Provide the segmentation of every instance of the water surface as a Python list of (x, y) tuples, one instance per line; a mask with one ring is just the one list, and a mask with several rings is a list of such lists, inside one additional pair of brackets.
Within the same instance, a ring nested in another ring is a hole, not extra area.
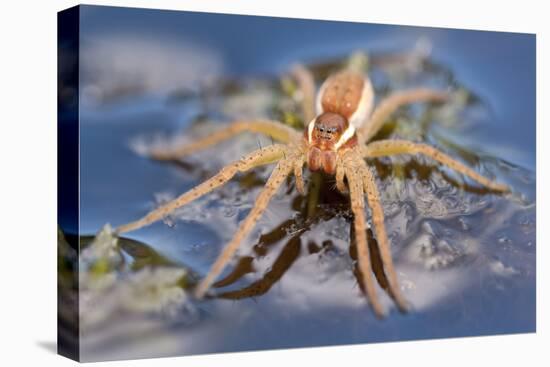
[[(95, 360), (467, 336), (535, 331), (535, 36), (499, 33), (128, 9), (83, 7), (81, 35), (83, 62), (80, 126), (81, 164), (80, 168), (81, 232), (93, 237), (107, 222), (115, 226), (137, 219), (156, 206), (203, 181), (227, 163), (271, 141), (247, 134), (176, 163), (159, 163), (139, 154), (151, 144), (168, 143), (176, 136), (192, 140), (237, 117), (268, 117), (299, 125), (301, 121), (297, 99), (285, 74), (293, 63), (301, 61), (313, 69), (318, 82), (345, 63), (351, 53), (359, 49), (369, 55), (369, 71), (379, 99), (394, 90), (421, 85), (451, 90), (454, 100), (443, 106), (416, 105), (400, 111), (376, 138), (403, 138), (433, 144), (488, 176), (511, 186), (513, 194), (503, 196), (487, 191), (427, 159), (395, 158), (369, 162), (376, 168), (392, 251), (403, 293), (413, 306), (411, 313), (401, 315), (381, 287), (377, 291), (389, 313), (385, 319), (376, 319), (357, 283), (348, 199), (333, 190), (334, 180), (306, 174), (310, 192), (319, 192), (318, 196), (299, 197), (290, 179), (275, 198), (220, 279), (214, 298), (196, 302), (187, 291), (205, 273), (248, 212), (272, 167), (263, 168), (239, 177), (217, 191), (181, 209), (163, 221), (129, 234), (111, 247), (95, 248), (83, 237), (81, 304), (82, 359)], [(314, 211), (307, 207), (315, 199)], [(369, 232), (371, 246), (377, 244)]]

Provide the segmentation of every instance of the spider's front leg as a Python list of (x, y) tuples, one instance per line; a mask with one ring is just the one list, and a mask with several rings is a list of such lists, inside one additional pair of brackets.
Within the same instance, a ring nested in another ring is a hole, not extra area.
[(429, 145), (402, 140), (384, 140), (374, 142), (362, 147), (362, 154), (364, 158), (372, 158), (403, 154), (413, 155), (420, 154), (424, 155), (468, 177), (491, 190), (499, 192), (509, 192), (510, 190), (508, 186), (495, 182), (479, 174), (472, 169), (468, 167), (437, 149)]
[(293, 164), (294, 170), (296, 189), (300, 195), (305, 195), (305, 187), (303, 179), (303, 168), (305, 161), (305, 156), (304, 154), (300, 154), (300, 156), (296, 158), (296, 159)]
[(350, 194), (352, 211), (354, 215), (354, 222), (358, 262), (360, 273), (362, 277), (364, 288), (368, 299), (377, 317), (384, 317), (384, 310), (377, 297), (370, 258), (370, 253), (367, 241), (366, 230), (365, 206), (362, 181), (358, 171), (357, 164), (350, 160), (350, 161), (343, 163), (345, 172), (348, 179), (348, 183)]
[[(406, 312), (408, 309), (408, 305), (400, 290), (395, 269), (394, 268), (390, 246), (384, 222), (384, 215), (382, 206), (380, 202), (380, 197), (373, 174), (370, 168), (366, 165), (364, 161), (361, 161), (360, 170), (363, 179), (364, 191), (367, 196), (367, 200), (372, 213), (372, 219), (374, 230), (378, 244), (383, 266), (388, 279), (389, 287), (389, 293), (394, 300), (401, 312)], [(360, 159), (359, 155), (357, 158)]]
[(366, 225), (364, 195), (366, 193), (370, 209), (371, 207), (373, 225), (384, 270), (388, 280), (388, 292), (402, 313), (408, 311), (408, 305), (399, 288), (384, 223), (384, 216), (373, 174), (363, 160), (358, 149), (354, 149), (343, 154), (342, 162), (348, 182), (354, 219), (359, 265), (367, 294), (377, 316), (382, 317), (384, 312), (377, 299), (372, 278), (372, 273), (369, 250), (366, 237)]
[(231, 179), (237, 172), (244, 172), (261, 165), (269, 164), (282, 158), (288, 154), (288, 147), (282, 145), (276, 144), (255, 151), (245, 156), (239, 160), (221, 169), (219, 173), (215, 175), (211, 178), (169, 202), (152, 211), (139, 220), (120, 226), (116, 230), (118, 234), (135, 230), (156, 222), (180, 207), (208, 193), (221, 186)]
[(344, 165), (338, 164), (336, 167), (336, 175), (335, 173), (336, 185), (337, 189), (343, 194), (347, 192), (347, 188), (346, 188), (344, 180), (345, 176), (345, 170), (343, 166)]
[(169, 160), (178, 159), (195, 152), (209, 147), (231, 138), (239, 133), (248, 132), (263, 134), (272, 138), (277, 141), (284, 143), (299, 139), (300, 135), (297, 131), (277, 121), (262, 120), (256, 121), (238, 121), (231, 123), (227, 126), (220, 129), (209, 135), (199, 139), (191, 143), (186, 143), (166, 148), (155, 148), (151, 150), (150, 155), (152, 158), (160, 160)]
[(291, 173), (296, 158), (291, 152), (291, 156), (280, 160), (266, 183), (265, 187), (256, 199), (254, 206), (248, 215), (241, 224), (238, 230), (231, 241), (226, 245), (208, 273), (195, 290), (195, 294), (197, 298), (202, 298), (215, 280), (223, 270), (225, 266), (230, 260), (238, 248), (242, 241), (249, 233), (267, 207), (270, 200), (277, 191), (287, 176)]

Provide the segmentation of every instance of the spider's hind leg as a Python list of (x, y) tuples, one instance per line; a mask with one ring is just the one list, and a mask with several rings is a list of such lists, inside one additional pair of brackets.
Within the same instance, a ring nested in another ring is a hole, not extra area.
[(305, 127), (315, 116), (315, 84), (313, 75), (310, 70), (301, 64), (297, 64), (292, 67), (291, 72), (292, 77), (296, 80), (299, 89), (301, 93), (301, 107), (303, 115)]
[(448, 94), (441, 91), (425, 88), (418, 88), (400, 92), (395, 92), (380, 102), (373, 112), (368, 121), (358, 130), (358, 134), (361, 144), (370, 141), (380, 130), (389, 117), (401, 107), (409, 104), (421, 102), (445, 102), (448, 98)]

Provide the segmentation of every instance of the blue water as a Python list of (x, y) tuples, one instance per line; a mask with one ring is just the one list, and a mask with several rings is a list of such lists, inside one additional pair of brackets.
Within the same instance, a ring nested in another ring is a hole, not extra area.
[[(465, 192), (451, 188), (435, 173), (428, 183), (413, 177), (395, 197), (383, 199), (398, 272), (414, 310), (408, 314), (399, 314), (380, 288), (378, 292), (391, 313), (383, 320), (376, 319), (358, 289), (348, 252), (349, 224), (341, 214), (315, 225), (301, 237), (299, 254), (290, 268), (265, 295), (234, 301), (221, 299), (192, 302), (202, 317), (189, 325), (172, 325), (169, 320), (148, 315), (142, 319), (163, 325), (143, 334), (142, 340), (131, 339), (132, 330), (115, 337), (83, 331), (82, 358), (91, 360), (390, 341), (535, 331), (535, 35), (321, 21), (83, 6), (81, 10), (81, 44), (86, 56), (98, 50), (124, 50), (127, 64), (114, 65), (111, 58), (82, 58), (80, 133), (80, 227), (82, 234), (94, 234), (106, 223), (117, 225), (137, 219), (155, 206), (155, 194), (164, 193), (174, 196), (201, 182), (201, 175), (144, 158), (130, 148), (134, 139), (150, 139), (158, 134), (185, 133), (194, 121), (206, 115), (221, 120), (228, 115), (220, 110), (224, 94), (219, 92), (213, 102), (205, 103), (199, 95), (205, 79), (219, 77), (235, 80), (275, 80), (295, 62), (316, 63), (345, 58), (357, 48), (374, 55), (408, 52), (421, 40), (431, 45), (430, 61), (451, 71), (453, 81), (479, 97), (482, 113), (467, 113), (461, 127), (436, 126), (428, 131), (427, 140), (437, 142), (437, 134), (452, 138), (459, 145), (480, 155), (479, 167), (513, 187), (514, 197)], [(202, 200), (197, 207), (181, 212), (173, 227), (160, 222), (127, 236), (152, 246), (157, 252), (204, 275), (252, 203), (259, 187), (244, 191), (235, 182), (211, 198)], [(290, 204), (296, 194), (279, 194), (242, 249), (241, 255), (248, 255), (260, 236), (296, 214)], [(200, 167), (201, 159), (214, 161), (206, 165), (209, 173), (234, 159), (256, 142), (248, 137), (213, 149), (194, 162)], [(258, 272), (238, 281), (242, 287), (260, 278), (288, 245), (285, 238), (271, 246), (267, 255), (254, 257)], [(445, 256), (423, 258), (417, 250), (428, 237), (442, 254), (449, 243), (451, 263), (429, 268), (426, 263)], [(421, 210), (422, 197), (409, 194), (430, 187), (429, 194), (443, 203), (449, 212), (437, 217), (432, 210)], [(308, 254), (307, 241), (321, 242), (325, 236), (335, 242), (333, 251)], [(180, 88), (192, 95), (174, 104), (168, 101)], [(124, 318), (113, 314), (111, 326), (126, 330)], [(381, 191), (392, 188), (391, 176), (381, 183)], [(156, 59), (164, 70), (150, 70)], [(194, 50), (205, 59), (190, 57)], [(226, 216), (226, 205), (234, 211)]]

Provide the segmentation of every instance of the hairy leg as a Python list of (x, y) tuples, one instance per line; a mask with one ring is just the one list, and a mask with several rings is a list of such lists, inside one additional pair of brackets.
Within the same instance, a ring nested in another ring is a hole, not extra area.
[(294, 78), (298, 83), (298, 87), (302, 94), (302, 100), (301, 102), (304, 121), (304, 127), (315, 117), (315, 84), (313, 76), (311, 72), (304, 66), (299, 63), (292, 68), (291, 73)]
[(202, 298), (216, 278), (222, 272), (224, 268), (236, 251), (243, 239), (252, 229), (261, 215), (267, 207), (270, 200), (279, 188), (291, 171), (293, 167), (293, 163), (291, 159), (284, 159), (279, 162), (266, 183), (265, 187), (256, 200), (254, 206), (248, 215), (241, 224), (238, 230), (231, 241), (225, 247), (217, 259), (204, 279), (200, 283), (195, 291), (195, 297)]
[(367, 241), (366, 228), (365, 207), (362, 182), (355, 165), (350, 164), (345, 166), (345, 173), (347, 177), (349, 186), (351, 201), (351, 205), (354, 216), (354, 222), (358, 260), (360, 272), (362, 277), (365, 290), (370, 303), (377, 317), (384, 317), (384, 311), (377, 297), (371, 266), (369, 249)]
[(243, 172), (251, 169), (257, 166), (271, 163), (280, 159), (285, 155), (287, 148), (283, 145), (272, 145), (267, 147), (257, 150), (249, 154), (237, 161), (221, 169), (219, 173), (206, 181), (167, 203), (152, 211), (142, 218), (138, 220), (118, 227), (115, 231), (120, 234), (138, 229), (153, 223), (161, 219), (176, 209), (208, 193), (227, 182), (238, 172)]
[(336, 180), (336, 186), (338, 190), (342, 193), (346, 193), (347, 189), (344, 181), (345, 173), (345, 169), (343, 165), (340, 160), (338, 161), (337, 161), (335, 178)]
[(297, 131), (281, 123), (274, 121), (265, 120), (263, 121), (238, 121), (231, 123), (227, 126), (209, 135), (199, 139), (191, 143), (167, 148), (160, 148), (152, 150), (150, 154), (152, 158), (160, 160), (166, 160), (177, 159), (187, 155), (206, 148), (228, 139), (242, 132), (250, 132), (263, 134), (271, 137), (275, 140), (280, 142), (287, 143), (294, 139), (298, 139), (300, 135)]
[(392, 114), (399, 108), (408, 104), (420, 102), (443, 102), (448, 98), (448, 94), (444, 92), (423, 88), (419, 88), (406, 91), (397, 92), (382, 100), (375, 109), (371, 116), (358, 131), (359, 143), (362, 144), (369, 141), (377, 134), (391, 114)]
[(456, 160), (435, 148), (425, 144), (411, 142), (404, 140), (384, 140), (375, 142), (362, 147), (362, 153), (365, 158), (379, 157), (403, 154), (408, 154), (413, 155), (418, 154), (422, 154), (433, 159), (446, 166), (470, 178), (480, 184), (492, 190), (500, 192), (508, 192), (511, 190), (505, 185), (494, 182), (483, 176)]
[(294, 162), (294, 173), (297, 191), (302, 195), (305, 195), (305, 187), (303, 179), (303, 166), (305, 161), (305, 157), (302, 153)]
[(383, 266), (387, 275), (389, 288), (390, 293), (400, 310), (404, 313), (408, 308), (407, 303), (402, 295), (398, 285), (397, 275), (393, 265), (392, 255), (384, 223), (384, 215), (382, 207), (380, 203), (380, 196), (372, 173), (369, 167), (363, 162), (361, 171), (364, 187), (364, 191), (367, 195), (368, 204), (371, 209), (372, 213), (373, 228), (377, 239)]

